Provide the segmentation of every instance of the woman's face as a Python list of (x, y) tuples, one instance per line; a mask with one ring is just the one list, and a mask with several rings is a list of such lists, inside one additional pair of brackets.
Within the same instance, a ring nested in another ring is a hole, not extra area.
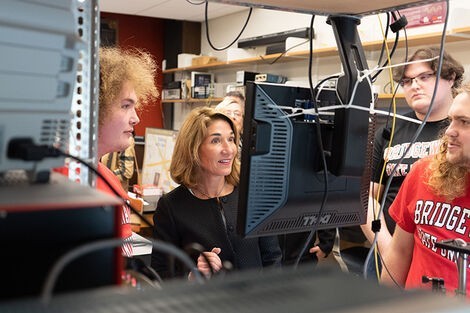
[(134, 130), (134, 126), (140, 121), (137, 115), (136, 110), (137, 97), (134, 88), (131, 83), (125, 82), (120, 93), (114, 102), (110, 104), (108, 111), (104, 116), (104, 120), (100, 122), (98, 140), (98, 152), (100, 157), (107, 153), (121, 151), (125, 150), (130, 144), (130, 139)]
[(201, 172), (203, 176), (219, 176), (224, 177), (231, 174), (233, 162), (237, 154), (237, 146), (235, 142), (235, 136), (230, 124), (226, 121), (219, 119), (212, 122), (207, 129), (207, 135), (199, 148), (199, 157), (201, 161)]

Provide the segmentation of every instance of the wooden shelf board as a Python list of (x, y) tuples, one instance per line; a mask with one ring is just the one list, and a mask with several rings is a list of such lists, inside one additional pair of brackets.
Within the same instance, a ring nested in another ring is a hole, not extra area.
[[(269, 55), (248, 58), (228, 61), (221, 61), (203, 65), (169, 69), (163, 71), (163, 74), (184, 71), (193, 71), (235, 67), (248, 64), (259, 64), (264, 63), (268, 64), (278, 58), (282, 54), (278, 53)], [(441, 32), (434, 32), (432, 33), (410, 36), (408, 38), (408, 42), (409, 46), (414, 46), (438, 44), (441, 38)], [(458, 42), (470, 39), (470, 27), (460, 27), (448, 31), (446, 37), (446, 42)], [(288, 52), (277, 61), (277, 62), (281, 63), (298, 60), (300, 58), (307, 58), (309, 54), (308, 50)], [(338, 52), (337, 47), (328, 47), (324, 48), (314, 49), (313, 54), (316, 57), (336, 56)], [(380, 49), (382, 44), (382, 40), (363, 42), (363, 48), (367, 51), (372, 51)], [(402, 36), (399, 41), (398, 47), (404, 47), (405, 43), (404, 37)], [(388, 44), (393, 44), (394, 39), (387, 39)]]
[[(220, 102), (224, 99), (222, 98), (202, 99), (195, 99), (192, 98), (188, 99), (184, 99), (166, 100), (162, 100), (162, 103), (209, 103)], [(378, 95), (379, 100), (380, 99), (390, 99), (392, 98), (392, 94), (386, 94), (382, 93)], [(394, 97), (397, 99), (402, 99), (404, 98), (404, 94), (398, 94)]]
[(168, 100), (163, 100), (162, 98), (162, 103), (209, 103), (220, 102), (224, 99), (222, 98), (205, 98), (201, 99), (190, 98), (186, 99), (182, 99)]

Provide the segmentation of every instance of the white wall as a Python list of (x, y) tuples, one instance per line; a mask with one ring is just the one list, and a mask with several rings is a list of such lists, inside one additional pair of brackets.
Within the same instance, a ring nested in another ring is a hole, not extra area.
[[(312, 15), (289, 12), (254, 8), (250, 20), (246, 28), (241, 36), (242, 39), (290, 30), (300, 28), (309, 27)], [(222, 17), (209, 20), (209, 31), (211, 42), (217, 47), (224, 47), (233, 41), (242, 29), (248, 15), (248, 8), (247, 10)], [(448, 29), (459, 27), (470, 26), (470, 1), (466, 0), (450, 0), (449, 21)], [(336, 45), (331, 27), (326, 24), (326, 16), (316, 16), (314, 24), (315, 36), (315, 48), (329, 47)], [(370, 15), (362, 18), (361, 23), (358, 28), (362, 41), (382, 40), (382, 34), (377, 15)], [(206, 39), (205, 22), (202, 27), (201, 46), (201, 54), (217, 56), (221, 60), (226, 60), (226, 51), (219, 52), (212, 49)], [(408, 29), (408, 35), (412, 35), (440, 31), (442, 30), (442, 24)], [(380, 16), (385, 26), (385, 19), (382, 13)], [(236, 47), (235, 43), (232, 47)]]
[[(251, 18), (241, 38), (246, 38), (274, 33), (289, 30), (309, 27), (312, 15), (289, 12), (261, 9), (253, 9)], [(234, 82), (236, 70), (242, 70), (272, 73), (287, 76), (289, 80), (307, 82), (308, 78), (307, 60), (300, 62), (288, 62), (271, 65), (265, 64), (254, 64), (227, 69), (214, 70), (216, 81), (220, 83)], [(211, 42), (217, 47), (224, 47), (234, 40), (242, 28), (248, 15), (248, 10), (218, 18), (209, 20), (209, 31)], [(449, 21), (447, 29), (470, 26), (470, 0), (450, 0)], [(362, 42), (382, 40), (382, 33), (379, 18), (385, 28), (385, 16), (383, 14), (363, 17), (358, 29)], [(314, 48), (335, 47), (336, 44), (331, 26), (326, 23), (326, 16), (315, 16), (314, 29), (315, 35)], [(327, 76), (341, 71), (341, 63), (338, 56), (313, 58), (313, 82), (317, 81)], [(470, 47), (470, 37), (469, 40), (456, 43), (449, 43), (445, 45), (446, 50), (465, 66), (466, 72), (470, 73), (470, 60), (468, 56), (468, 47)], [(202, 25), (201, 54), (215, 56), (220, 60), (227, 60), (227, 51), (216, 51), (211, 48), (206, 38), (205, 24)], [(444, 24), (433, 25), (408, 29), (407, 34), (411, 36), (421, 34), (441, 32)], [(179, 107), (176, 115), (175, 124), (179, 126), (180, 120), (195, 106), (184, 104)], [(379, 77), (376, 83), (379, 92), (384, 92), (384, 88), (389, 82), (388, 72), (384, 71)], [(379, 55), (379, 51), (365, 52), (370, 68), (376, 65)], [(394, 64), (404, 59), (405, 49), (398, 49), (394, 57)], [(265, 47), (249, 50), (253, 56), (265, 54)], [(410, 48), (411, 52), (419, 48), (415, 46)], [(236, 43), (232, 47), (237, 48)], [(467, 73), (466, 77), (470, 77)]]
[[(309, 27), (312, 15), (262, 9), (253, 9), (251, 18), (241, 38), (246, 38), (274, 33), (293, 29)], [(241, 30), (248, 15), (248, 10), (218, 18), (209, 20), (209, 31), (211, 42), (217, 47), (224, 47), (233, 41)], [(470, 26), (470, 0), (451, 0), (450, 5), (448, 30), (459, 27)], [(316, 16), (314, 24), (315, 37), (314, 42), (314, 48), (334, 47), (336, 44), (331, 26), (326, 23), (326, 16)], [(358, 29), (362, 42), (382, 40), (382, 33), (378, 15), (370, 15), (362, 18)], [(314, 59), (314, 75), (316, 79), (335, 73), (342, 68), (338, 57)], [(306, 79), (307, 75), (305, 64), (295, 64), (290, 62), (268, 67), (277, 73), (288, 76), (290, 80), (297, 80)], [(202, 26), (201, 54), (215, 56), (220, 60), (227, 60), (227, 51), (216, 51), (211, 48), (206, 38), (205, 25)], [(470, 44), (470, 40), (461, 44), (447, 44), (446, 46), (453, 55), (468, 68), (469, 61), (465, 55), (466, 47)], [(407, 29), (408, 36), (442, 31), (443, 23), (429, 26)], [(374, 66), (379, 55), (379, 51), (366, 53), (366, 58), (371, 61), (370, 66)], [(265, 54), (265, 46), (254, 50), (249, 49), (254, 56)], [(215, 76), (222, 82), (228, 82), (234, 80), (221, 74)], [(395, 60), (399, 60), (404, 54), (404, 49), (400, 49), (397, 53)], [(385, 17), (382, 13), (380, 17), (385, 28)], [(251, 71), (263, 66), (251, 66)], [(236, 43), (231, 48), (237, 48)], [(411, 51), (417, 48), (412, 46)], [(239, 69), (233, 69), (233, 73)]]

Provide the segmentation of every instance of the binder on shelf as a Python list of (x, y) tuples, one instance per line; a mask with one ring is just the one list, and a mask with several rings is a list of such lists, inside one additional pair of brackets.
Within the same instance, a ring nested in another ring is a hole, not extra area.
[(191, 97), (196, 99), (201, 98), (209, 98), (213, 91), (214, 74), (210, 73), (202, 72), (191, 72)]

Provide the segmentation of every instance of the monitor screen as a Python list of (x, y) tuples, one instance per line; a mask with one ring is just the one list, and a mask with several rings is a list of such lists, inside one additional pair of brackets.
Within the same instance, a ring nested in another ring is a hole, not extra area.
[[(348, 159), (350, 171), (342, 169), (343, 174), (332, 174), (333, 170), (328, 172), (328, 183), (327, 200), (317, 225), (318, 216), (325, 190), (325, 182), (323, 165), (317, 139), (316, 124), (311, 115), (303, 114), (286, 117), (293, 112), (285, 107), (311, 107), (311, 94), (308, 88), (262, 83), (248, 82), (247, 86), (244, 131), (242, 137), (241, 170), (237, 228), (241, 236), (249, 237), (310, 231), (315, 225), (320, 229), (365, 224), (366, 210), (361, 203), (361, 181), (368, 192), (370, 177), (361, 180), (365, 161), (365, 150), (360, 146), (367, 140), (368, 120), (368, 112), (364, 111), (358, 115), (336, 111), (334, 115), (321, 116), (321, 139), (329, 159), (342, 160), (333, 153), (345, 153), (344, 149), (334, 149), (335, 145), (355, 147), (338, 141), (358, 140), (355, 148), (363, 156), (355, 164)], [(317, 100), (321, 107), (337, 104), (337, 94), (335, 89), (323, 89), (318, 95)], [(354, 133), (347, 134), (344, 129), (355, 129)], [(364, 124), (362, 128), (356, 128), (358, 123)], [(342, 164), (333, 164), (338, 169)], [(334, 125), (340, 120), (342, 125)], [(358, 138), (365, 138), (363, 143)], [(363, 134), (358, 137), (358, 131)], [(350, 124), (345, 128), (344, 123)]]

